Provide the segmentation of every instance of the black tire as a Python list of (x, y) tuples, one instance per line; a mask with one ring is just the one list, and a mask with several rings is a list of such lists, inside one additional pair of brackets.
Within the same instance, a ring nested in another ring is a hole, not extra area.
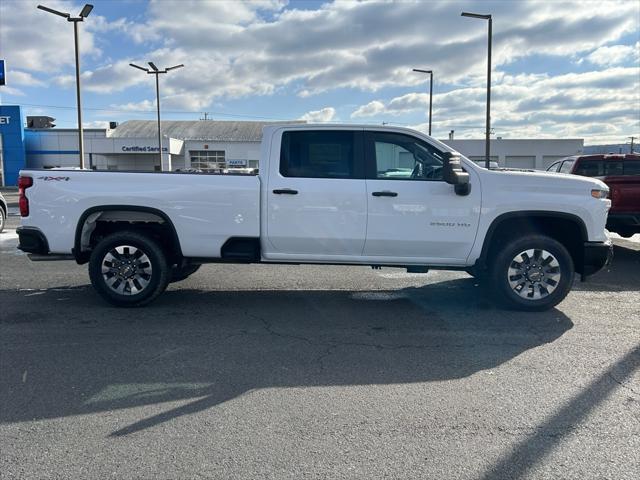
[(184, 280), (201, 268), (201, 264), (190, 264), (185, 266), (179, 267), (176, 265), (171, 268), (170, 277), (170, 283), (178, 282)]
[(170, 271), (165, 254), (156, 241), (142, 234), (131, 231), (122, 231), (111, 234), (100, 241), (92, 251), (89, 263), (89, 273), (92, 284), (99, 294), (106, 300), (112, 304), (121, 307), (138, 307), (149, 303), (165, 290), (168, 284)]
[(565, 247), (557, 241), (544, 235), (532, 234), (523, 237), (511, 240), (490, 258), (490, 278), (492, 289), (495, 293), (499, 301), (509, 308), (526, 311), (541, 311), (550, 309), (562, 301), (570, 291), (574, 278), (574, 264), (571, 256)]
[(3, 230), (5, 225), (6, 216), (3, 208), (0, 205), (0, 234)]

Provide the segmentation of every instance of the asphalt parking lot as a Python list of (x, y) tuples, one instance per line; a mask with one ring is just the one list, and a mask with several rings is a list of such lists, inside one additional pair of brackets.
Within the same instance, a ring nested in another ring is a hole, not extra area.
[(587, 283), (577, 283), (568, 298), (552, 311), (528, 314), (497, 309), (471, 277), (457, 272), (406, 273), (397, 269), (370, 270), (364, 267), (205, 266), (191, 278), (173, 286), (153, 304), (143, 309), (119, 309), (106, 305), (90, 287), (85, 267), (69, 262), (33, 263), (15, 249), (18, 218), (13, 215), (0, 239), (0, 478), (505, 478), (638, 478), (640, 467), (640, 242), (617, 239), (614, 264)]

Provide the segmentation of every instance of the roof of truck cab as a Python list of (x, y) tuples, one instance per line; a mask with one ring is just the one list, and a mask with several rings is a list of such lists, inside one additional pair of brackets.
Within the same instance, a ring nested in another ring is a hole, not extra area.
[[(270, 122), (246, 121), (228, 121), (206, 120), (187, 121), (181, 120), (168, 120), (160, 122), (163, 136), (185, 140), (198, 140), (240, 142), (260, 142), (262, 138), (262, 127), (269, 125), (291, 124), (306, 123), (302, 121)], [(157, 136), (157, 121), (149, 120), (129, 120), (120, 124), (107, 135), (111, 138), (151, 138)]]

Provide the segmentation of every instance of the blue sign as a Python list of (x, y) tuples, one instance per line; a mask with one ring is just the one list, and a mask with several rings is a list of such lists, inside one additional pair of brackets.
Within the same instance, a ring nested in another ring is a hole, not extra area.
[(25, 156), (24, 133), (22, 112), (20, 106), (4, 105), (0, 105), (0, 135), (2, 138), (2, 159), (4, 174), (4, 182), (6, 186), (17, 185), (19, 170), (25, 168)]
[(0, 59), (0, 86), (1, 86), (6, 84), (5, 69), (5, 61)]

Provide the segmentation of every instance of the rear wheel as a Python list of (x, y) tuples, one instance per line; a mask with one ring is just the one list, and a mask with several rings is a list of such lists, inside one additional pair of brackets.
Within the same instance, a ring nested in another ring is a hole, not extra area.
[(6, 218), (4, 210), (0, 205), (0, 233), (3, 231), (5, 223), (5, 218)]
[(499, 299), (508, 307), (528, 311), (538, 311), (550, 309), (562, 301), (571, 289), (574, 277), (574, 266), (571, 256), (565, 247), (557, 241), (549, 237), (541, 235), (531, 235), (509, 241), (493, 258), (491, 264), (491, 282)]
[(169, 269), (165, 255), (159, 245), (152, 239), (136, 232), (124, 231), (111, 234), (99, 242), (92, 252), (89, 263), (89, 273), (93, 286), (104, 299), (117, 306), (126, 307), (142, 306), (150, 302), (166, 289), (169, 279)]

